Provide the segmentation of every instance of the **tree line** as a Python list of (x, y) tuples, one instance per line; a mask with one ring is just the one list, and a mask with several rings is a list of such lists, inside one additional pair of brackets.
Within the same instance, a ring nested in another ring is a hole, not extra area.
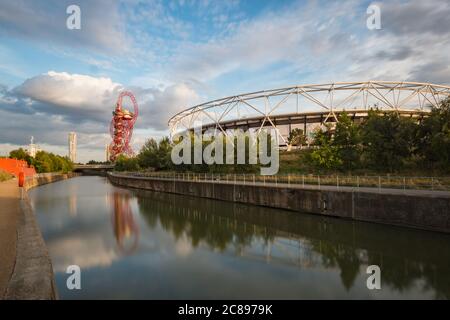
[(69, 172), (73, 170), (73, 164), (71, 160), (66, 156), (65, 157), (44, 151), (38, 151), (33, 159), (29, 154), (22, 148), (10, 151), (9, 157), (19, 160), (25, 160), (29, 166), (34, 166), (37, 173), (56, 172), (60, 172), (65, 173)]
[[(238, 157), (237, 150), (235, 147), (232, 155), (233, 159), (232, 164), (207, 164), (203, 162), (200, 164), (182, 164), (176, 165), (172, 163), (171, 156), (172, 150), (175, 144), (181, 143), (181, 139), (174, 143), (166, 136), (158, 142), (152, 138), (148, 139), (138, 154), (134, 157), (127, 157), (123, 155), (119, 156), (115, 164), (115, 170), (120, 171), (126, 171), (149, 170), (160, 171), (167, 170), (180, 172), (225, 173), (255, 173), (260, 169), (260, 164), (250, 164), (249, 157), (249, 146), (250, 142), (248, 136), (244, 136), (242, 140), (245, 145), (245, 160), (243, 164), (238, 164), (237, 157)], [(192, 133), (189, 137), (191, 141), (190, 145), (191, 159), (194, 160), (194, 136)], [(219, 137), (223, 140), (222, 144), (223, 148), (223, 163), (226, 163), (226, 145), (224, 136)], [(211, 142), (202, 140), (202, 154)], [(237, 145), (238, 136), (234, 136), (234, 145)], [(211, 155), (215, 156), (214, 150)]]
[(450, 166), (450, 100), (445, 100), (439, 108), (432, 108), (430, 114), (420, 119), (415, 119), (411, 117), (404, 117), (395, 112), (383, 113), (378, 110), (370, 110), (367, 118), (359, 123), (354, 122), (346, 113), (340, 115), (334, 129), (330, 126), (326, 126), (325, 130), (317, 130), (314, 135), (313, 147), (306, 159), (317, 169), (348, 171), (363, 169), (390, 173), (402, 170), (429, 170), (441, 172), (449, 172)]

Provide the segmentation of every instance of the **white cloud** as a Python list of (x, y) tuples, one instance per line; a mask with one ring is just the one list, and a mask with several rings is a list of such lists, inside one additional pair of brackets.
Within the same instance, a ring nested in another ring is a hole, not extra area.
[(178, 112), (191, 106), (200, 101), (198, 94), (191, 87), (184, 83), (171, 85), (162, 90), (158, 89), (136, 90), (138, 100), (142, 101), (140, 109), (143, 123), (157, 130), (167, 130), (167, 122), (171, 116), (175, 115)]
[(15, 92), (41, 102), (55, 105), (63, 108), (84, 109), (96, 112), (100, 110), (104, 111), (108, 106), (114, 105), (112, 99), (123, 87), (119, 84), (114, 82), (109, 78), (100, 78), (92, 77), (87, 75), (71, 74), (64, 72), (49, 71), (48, 73), (44, 74), (28, 79), (21, 85), (16, 88)]
[[(65, 119), (86, 122), (92, 119), (99, 122), (110, 120), (112, 111), (120, 91), (131, 90), (136, 97), (140, 108), (140, 117), (139, 122), (145, 124), (146, 127), (162, 130), (167, 129), (167, 120), (175, 113), (199, 100), (197, 93), (185, 83), (173, 84), (162, 89), (158, 88), (148, 88), (134, 87), (126, 88), (121, 84), (113, 82), (110, 78), (99, 78), (86, 75), (73, 74), (50, 71), (48, 73), (36, 76), (27, 80), (22, 84), (12, 90), (11, 94), (19, 95), (23, 99), (31, 99), (31, 105), (34, 112), (44, 112), (54, 117), (60, 114)], [(130, 102), (124, 99), (124, 105)], [(84, 121), (81, 116), (87, 117)]]

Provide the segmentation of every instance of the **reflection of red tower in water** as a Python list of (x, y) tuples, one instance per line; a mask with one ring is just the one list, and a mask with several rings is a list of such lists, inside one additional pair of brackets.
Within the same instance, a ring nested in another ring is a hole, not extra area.
[[(125, 91), (120, 93), (117, 101), (115, 110), (113, 112), (113, 117), (110, 126), (110, 133), (113, 141), (109, 147), (110, 157), (110, 161), (114, 162), (121, 153), (130, 156), (134, 153), (129, 145), (131, 140), (133, 128), (138, 115), (138, 105), (134, 96), (131, 92)], [(123, 108), (122, 103), (125, 96), (129, 97), (133, 105), (133, 111)]]
[(121, 252), (126, 254), (130, 254), (135, 251), (138, 245), (139, 239), (139, 230), (138, 226), (134, 220), (133, 215), (130, 204), (130, 196), (127, 194), (116, 192), (114, 193), (113, 202), (114, 211), (112, 219), (113, 228), (118, 247)]

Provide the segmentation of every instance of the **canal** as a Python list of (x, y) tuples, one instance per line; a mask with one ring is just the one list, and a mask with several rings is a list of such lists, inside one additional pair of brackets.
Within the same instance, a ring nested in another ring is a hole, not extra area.
[[(292, 299), (394, 299), (401, 298), (450, 299), (450, 235), (297, 213), (274, 209), (168, 194), (120, 188), (111, 185), (106, 178), (85, 176), (45, 185), (29, 190), (30, 199), (52, 260), (59, 297), (63, 299)], [(66, 284), (68, 276), (66, 272), (68, 265), (78, 265), (81, 269), (81, 290), (68, 290)], [(368, 264), (381, 267), (381, 290), (369, 290), (366, 285)]]

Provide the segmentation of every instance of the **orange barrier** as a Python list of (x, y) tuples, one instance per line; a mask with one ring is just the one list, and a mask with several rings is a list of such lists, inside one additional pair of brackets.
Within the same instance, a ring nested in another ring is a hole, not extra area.
[(27, 162), (24, 160), (20, 160), (8, 158), (0, 158), (0, 169), (1, 169), (18, 177), (20, 172), (23, 172), (25, 177), (32, 176), (36, 174), (35, 168), (33, 166), (29, 167)]

